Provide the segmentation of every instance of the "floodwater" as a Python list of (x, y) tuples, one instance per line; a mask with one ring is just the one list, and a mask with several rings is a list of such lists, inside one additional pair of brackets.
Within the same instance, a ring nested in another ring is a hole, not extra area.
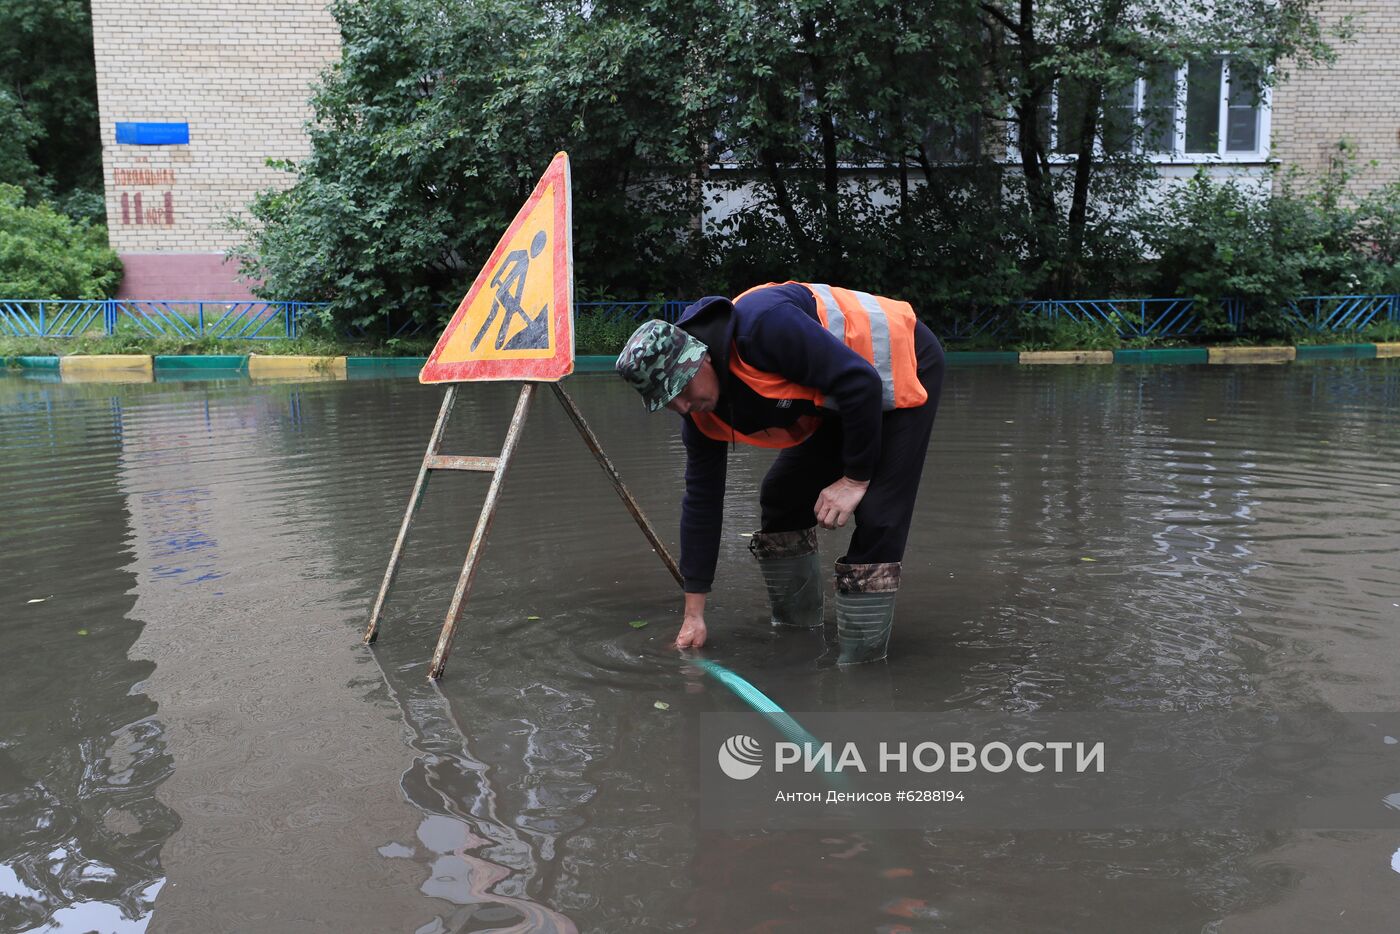
[[(676, 590), (548, 392), (538, 394), (441, 690), (424, 673), (486, 484), (481, 474), (433, 477), (374, 651), (357, 645), (442, 394), (408, 380), (253, 384), (237, 381), (75, 386), (5, 376), (0, 389), (0, 931), (718, 931), (1393, 931), (1400, 841), (1392, 832), (856, 832), (720, 834), (698, 823), (697, 715), (741, 706), (667, 647), (680, 619)], [(908, 554), (890, 662), (843, 672), (817, 665), (823, 647), (811, 635), (768, 632), (760, 580), (745, 551), (767, 453), (741, 450), (732, 455), (725, 535), (706, 651), (793, 711), (1400, 710), (1400, 363), (1379, 362), (1258, 367), (983, 367), (950, 370)], [(674, 543), (683, 461), (673, 415), (646, 416), (628, 389), (605, 375), (566, 383), (665, 539)], [(507, 385), (463, 388), (444, 451), (494, 455), (515, 399)], [(840, 533), (828, 533), (823, 556), (840, 555)]]

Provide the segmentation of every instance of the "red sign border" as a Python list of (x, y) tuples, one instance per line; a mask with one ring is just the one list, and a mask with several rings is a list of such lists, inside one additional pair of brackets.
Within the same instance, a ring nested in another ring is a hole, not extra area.
[[(561, 151), (555, 157), (502, 237), (443, 332), (419, 375), (420, 384), (433, 384), (450, 382), (516, 380), (554, 382), (573, 372), (574, 348), (572, 321), (573, 306), (571, 173), (567, 153)], [(515, 360), (478, 360), (438, 362), (449, 338), (464, 319), (468, 309), (487, 281), (489, 272), (497, 267), (509, 243), (553, 184), (561, 188), (555, 200), (553, 245), (554, 281), (553, 295), (558, 298), (561, 275), (567, 299), (563, 313), (555, 309), (554, 332), (555, 353), (553, 357)]]

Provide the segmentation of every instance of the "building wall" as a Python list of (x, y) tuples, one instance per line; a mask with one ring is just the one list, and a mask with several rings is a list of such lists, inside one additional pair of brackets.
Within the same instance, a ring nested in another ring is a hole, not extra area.
[[(1327, 174), (1343, 138), (1356, 148), (1358, 173), (1352, 189), (1360, 194), (1400, 180), (1400, 3), (1395, 0), (1326, 0), (1323, 16), (1333, 24), (1348, 14), (1356, 17), (1354, 40), (1336, 44), (1339, 60), (1331, 67), (1301, 70), (1291, 65), (1292, 74), (1273, 90), (1273, 156), (1285, 167), (1295, 165), (1312, 176)], [(1373, 167), (1366, 165), (1373, 159), (1379, 164)]]
[[(226, 224), (259, 190), (287, 183), (287, 174), (266, 167), (266, 159), (302, 159), (310, 149), (303, 125), (308, 118), (310, 86), (324, 66), (339, 56), (339, 31), (323, 0), (244, 0), (238, 3), (214, 3), (201, 0), (91, 0), (109, 235), (127, 270), (119, 296), (138, 298), (247, 298), (250, 292), (221, 254), (240, 239)], [(117, 122), (171, 122), (189, 125), (188, 145), (137, 145), (116, 143)]]

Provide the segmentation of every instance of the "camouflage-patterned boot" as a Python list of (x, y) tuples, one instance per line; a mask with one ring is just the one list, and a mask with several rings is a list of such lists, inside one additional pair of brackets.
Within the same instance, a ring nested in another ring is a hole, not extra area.
[(815, 527), (804, 530), (769, 533), (755, 532), (748, 547), (758, 562), (769, 596), (772, 626), (806, 629), (816, 629), (822, 627), (823, 591)]
[(900, 562), (856, 565), (839, 562), (835, 565), (837, 629), (839, 648), (838, 664), (849, 665), (884, 659), (887, 654), (901, 567)]

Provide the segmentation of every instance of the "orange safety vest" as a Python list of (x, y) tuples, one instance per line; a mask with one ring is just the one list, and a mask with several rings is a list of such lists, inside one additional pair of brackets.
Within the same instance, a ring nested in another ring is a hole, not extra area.
[[(882, 410), (923, 406), (928, 395), (918, 377), (914, 333), (917, 318), (910, 304), (857, 291), (812, 283), (784, 283), (801, 285), (814, 295), (821, 325), (875, 367), (882, 384)], [(713, 412), (691, 413), (692, 421), (708, 437), (725, 442), (734, 441), (762, 447), (783, 448), (794, 446), (809, 438), (821, 423), (818, 415), (801, 416), (791, 425), (750, 434), (737, 432)], [(741, 359), (736, 347), (730, 347), (729, 370), (763, 398), (805, 400), (828, 408), (820, 391), (754, 367)], [(736, 302), (746, 294), (775, 284), (770, 283), (750, 289), (736, 298)]]

